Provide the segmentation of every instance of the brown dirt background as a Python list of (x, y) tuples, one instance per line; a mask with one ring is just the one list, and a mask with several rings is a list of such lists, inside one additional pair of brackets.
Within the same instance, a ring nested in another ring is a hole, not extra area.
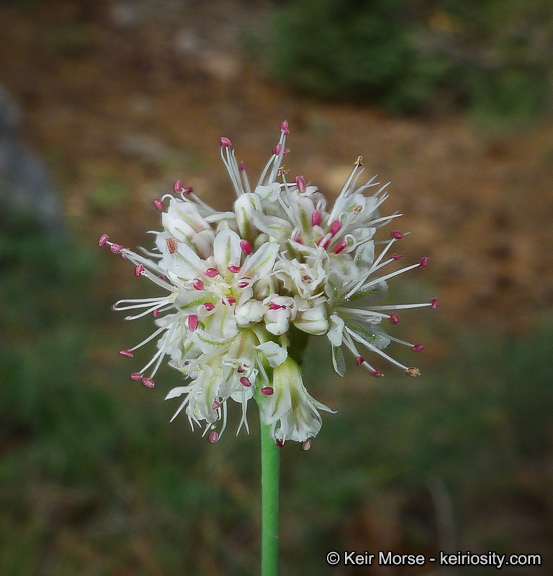
[[(377, 172), (382, 182), (391, 181), (388, 211), (402, 211), (401, 228), (412, 233), (402, 249), (412, 259), (428, 254), (432, 262), (424, 277), (436, 287), (444, 320), (478, 329), (526, 331), (551, 313), (553, 298), (553, 123), (544, 120), (524, 130), (504, 126), (483, 129), (459, 114), (405, 119), (388, 116), (373, 107), (320, 102), (300, 97), (272, 84), (244, 51), (239, 40), (245, 30), (261, 30), (269, 3), (226, 0), (206, 2), (160, 1), (46, 1), (24, 8), (0, 4), (0, 79), (23, 109), (25, 141), (45, 160), (63, 194), (66, 217), (73, 232), (81, 241), (93, 243), (104, 230), (131, 246), (144, 242), (143, 230), (158, 227), (151, 200), (169, 191), (177, 178), (194, 187), (202, 197), (222, 208), (232, 201), (232, 191), (219, 157), (218, 138), (224, 134), (232, 139), (239, 158), (247, 162), (251, 178), (263, 167), (277, 138), (280, 120), (289, 119), (290, 127), (288, 167), (333, 197), (358, 154), (364, 157), (368, 177)], [(115, 180), (129, 192), (122, 198), (97, 198), (99, 188)]]

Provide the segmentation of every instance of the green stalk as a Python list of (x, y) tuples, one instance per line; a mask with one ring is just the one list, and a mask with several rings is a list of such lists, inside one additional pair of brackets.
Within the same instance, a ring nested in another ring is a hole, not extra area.
[(261, 522), (262, 526), (261, 541), (261, 576), (278, 576), (278, 542), (279, 520), (279, 472), (280, 450), (271, 435), (271, 426), (260, 422), (261, 434)]

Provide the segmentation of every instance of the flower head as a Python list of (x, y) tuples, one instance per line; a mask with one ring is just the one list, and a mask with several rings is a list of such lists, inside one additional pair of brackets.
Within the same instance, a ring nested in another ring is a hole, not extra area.
[(240, 426), (247, 429), (246, 408), (251, 397), (257, 400), (263, 421), (271, 425), (274, 439), (281, 445), (288, 439), (304, 443), (317, 434), (321, 425), (320, 410), (331, 410), (311, 397), (303, 385), (299, 365), (288, 355), (292, 329), (329, 338), (334, 368), (342, 376), (345, 370), (342, 348), (347, 349), (375, 377), (383, 374), (367, 356), (385, 360), (415, 377), (419, 369), (401, 364), (383, 350), (393, 341), (421, 351), (424, 346), (403, 341), (388, 334), (383, 325), (400, 323), (399, 310), (424, 306), (437, 307), (437, 300), (421, 304), (377, 305), (385, 295), (388, 281), (410, 270), (428, 266), (428, 258), (399, 269), (385, 270), (401, 257), (391, 250), (405, 235), (394, 229), (386, 241), (375, 241), (376, 231), (400, 215), (381, 216), (380, 209), (387, 197), (386, 186), (381, 187), (373, 180), (357, 185), (364, 166), (360, 157), (332, 207), (328, 207), (325, 197), (301, 175), (288, 182), (282, 166), (289, 124), (282, 122), (280, 139), (256, 185), (251, 187), (244, 164), (238, 164), (229, 138), (221, 138), (221, 154), (237, 196), (232, 211), (220, 212), (210, 207), (179, 181), (173, 186), (177, 196), (167, 195), (153, 203), (160, 210), (168, 198), (168, 207), (162, 214), (162, 231), (155, 233), (154, 250), (140, 254), (112, 242), (105, 233), (98, 242), (133, 264), (136, 276), (145, 277), (159, 287), (162, 293), (159, 297), (121, 300), (114, 305), (114, 310), (133, 311), (128, 320), (153, 315), (155, 331), (141, 343), (120, 353), (131, 358), (136, 349), (154, 340), (158, 344), (154, 356), (130, 378), (153, 388), (155, 375), (165, 357), (189, 382), (170, 391), (166, 398), (184, 397), (175, 415), (184, 410), (192, 426), (201, 425), (210, 442), (216, 442), (226, 425), (229, 399), (241, 405)]

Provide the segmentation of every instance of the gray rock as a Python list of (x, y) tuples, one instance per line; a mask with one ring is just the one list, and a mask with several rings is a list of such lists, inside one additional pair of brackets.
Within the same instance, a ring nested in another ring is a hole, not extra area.
[(21, 122), (21, 114), (19, 108), (4, 87), (0, 85), (0, 201), (3, 207), (3, 213), (28, 216), (36, 222), (39, 226), (58, 235), (63, 235), (65, 231), (59, 194), (52, 183), (45, 167), (40, 160), (19, 141), (19, 129)]

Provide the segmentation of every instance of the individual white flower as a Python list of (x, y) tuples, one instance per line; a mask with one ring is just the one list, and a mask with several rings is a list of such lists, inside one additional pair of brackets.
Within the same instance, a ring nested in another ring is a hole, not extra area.
[(282, 445), (288, 440), (294, 440), (302, 443), (317, 435), (322, 425), (319, 410), (333, 412), (330, 408), (312, 398), (307, 391), (303, 383), (299, 366), (292, 358), (288, 357), (284, 362), (273, 370), (273, 385), (274, 393), (266, 397), (261, 407), (261, 414), (264, 422), (272, 426), (272, 433), (278, 444)]

